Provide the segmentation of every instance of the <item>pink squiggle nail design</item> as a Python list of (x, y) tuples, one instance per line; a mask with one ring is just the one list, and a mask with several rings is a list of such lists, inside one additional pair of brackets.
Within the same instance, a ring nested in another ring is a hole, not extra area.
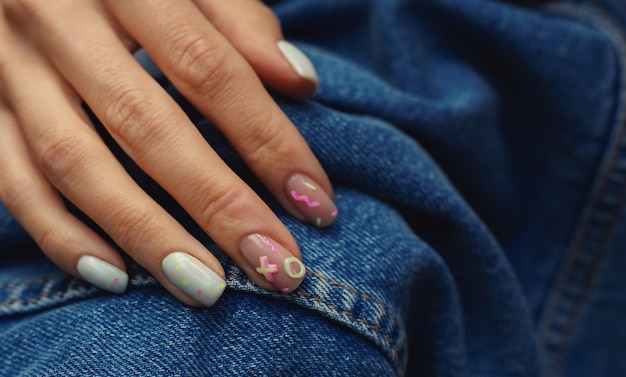
[(265, 244), (270, 248), (273, 253), (277, 253), (278, 251), (275, 246), (275, 245), (270, 242), (267, 237), (263, 236), (262, 237), (262, 238)]
[(309, 197), (306, 195), (299, 195), (295, 190), (291, 190), (291, 195), (295, 201), (304, 202), (310, 208), (320, 207), (320, 203), (316, 201), (311, 201)]

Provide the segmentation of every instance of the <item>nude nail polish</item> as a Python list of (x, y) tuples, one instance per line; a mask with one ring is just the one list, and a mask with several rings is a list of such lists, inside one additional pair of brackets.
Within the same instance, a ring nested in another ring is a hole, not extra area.
[(181, 252), (173, 252), (163, 259), (162, 263), (162, 267), (165, 274), (170, 281), (189, 296), (205, 306), (212, 306), (221, 296), (226, 287), (225, 281), (216, 273), (205, 265), (198, 259), (188, 254)]
[(307, 56), (299, 49), (294, 45), (284, 40), (277, 42), (277, 45), (282, 54), (299, 76), (311, 81), (317, 85), (318, 83), (318, 75), (313, 65)]
[(319, 227), (325, 227), (331, 224), (337, 216), (338, 211), (334, 203), (325, 191), (320, 187), (310, 178), (303, 174), (293, 174), (287, 181), (285, 185), (286, 194), (301, 214), (311, 223)]
[(88, 255), (84, 255), (78, 260), (77, 269), (80, 275), (87, 281), (93, 285), (104, 290), (119, 294), (124, 292), (126, 290), (128, 282), (128, 275), (120, 269), (96, 257)]
[(285, 293), (290, 292), (297, 288), (303, 280), (306, 273), (306, 268), (302, 262), (281, 245), (269, 237), (258, 234), (252, 234), (243, 239), (240, 246), (240, 251), (242, 256), (245, 260), (256, 272), (260, 276), (271, 284), (280, 291)]

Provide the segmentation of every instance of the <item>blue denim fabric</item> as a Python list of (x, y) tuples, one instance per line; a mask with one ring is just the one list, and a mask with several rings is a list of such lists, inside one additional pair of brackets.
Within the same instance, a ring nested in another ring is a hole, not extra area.
[(289, 295), (266, 292), (253, 285), (193, 223), (173, 201), (124, 156), (103, 131), (103, 135), (133, 176), (222, 260), (230, 287), (214, 308), (191, 309), (177, 302), (140, 268), (131, 264), (131, 285), (126, 295), (109, 295), (62, 273), (45, 259), (10, 216), (0, 206), (0, 376), (71, 375), (418, 376), (623, 376), (626, 372), (626, 328), (621, 321), (626, 312), (626, 221), (624, 200), (626, 192), (625, 56), (626, 4), (616, 1), (527, 2), (404, 0), (297, 0), (272, 2), (287, 36), (304, 50), (318, 69), (321, 87), (314, 99), (298, 102), (277, 97), (277, 101), (301, 131), (333, 180), (340, 216), (330, 229), (318, 230), (292, 219), (269, 197), (218, 132), (183, 100), (165, 79), (161, 80), (224, 159), (267, 200), (299, 241), (309, 272), (300, 289)]

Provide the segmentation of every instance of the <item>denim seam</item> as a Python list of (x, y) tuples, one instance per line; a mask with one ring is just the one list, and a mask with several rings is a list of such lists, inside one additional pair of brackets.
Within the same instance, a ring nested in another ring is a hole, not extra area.
[[(626, 193), (623, 189), (625, 168), (620, 167), (619, 162), (625, 159), (626, 125), (624, 118), (624, 74), (625, 50), (624, 40), (605, 19), (600, 19), (570, 7), (558, 7), (568, 15), (577, 17), (581, 21), (590, 23), (606, 35), (608, 40), (613, 44), (616, 54), (619, 87), (617, 103), (614, 116), (613, 136), (608, 142), (605, 162), (600, 165), (598, 176), (586, 208), (583, 208), (580, 224), (565, 255), (565, 260), (560, 272), (555, 280), (554, 289), (549, 296), (540, 323), (540, 335), (544, 349), (551, 357), (551, 366), (555, 375), (563, 375), (565, 361), (569, 343), (588, 301), (588, 295), (596, 281), (597, 274), (605, 260), (606, 248), (626, 198)], [(607, 206), (611, 207), (609, 219), (601, 217)], [(616, 198), (611, 198), (615, 191), (620, 193)], [(599, 235), (594, 234), (594, 230), (601, 230)], [(578, 275), (582, 270), (582, 277)]]
[[(326, 281), (328, 284), (339, 287), (358, 296), (364, 300), (372, 302), (382, 308), (393, 320), (398, 326), (402, 327), (404, 326), (395, 313), (391, 310), (382, 302), (366, 294), (362, 293), (355, 289), (338, 281), (332, 280), (321, 274), (317, 273), (313, 274), (312, 272), (307, 270), (306, 274), (313, 277)], [(233, 280), (243, 280), (247, 283), (252, 283), (251, 279), (247, 277), (243, 278), (234, 274), (228, 274), (227, 277)], [(310, 297), (310, 294), (299, 288), (295, 293), (306, 297)], [(348, 311), (341, 311), (341, 313), (354, 317), (354, 315)], [(371, 328), (378, 332), (380, 331), (377, 326), (371, 324)], [(332, 308), (339, 311), (339, 308), (333, 304), (327, 304)], [(321, 298), (313, 297), (312, 300), (317, 301), (324, 302)], [(395, 350), (397, 347), (393, 341), (390, 341)], [(356, 320), (363, 323), (368, 323), (364, 320), (360, 320)]]
[[(300, 297), (295, 302), (307, 308), (322, 309), (315, 305), (323, 305), (329, 311), (315, 310), (328, 318), (346, 326), (350, 326), (366, 338), (374, 342), (389, 359), (396, 370), (400, 369), (404, 363), (402, 356), (407, 341), (403, 323), (399, 316), (383, 302), (346, 284), (330, 278), (320, 273), (307, 271), (308, 276), (316, 281), (354, 295), (358, 299), (349, 303), (353, 307), (359, 307), (361, 303), (366, 302), (363, 312), (373, 306), (380, 309), (387, 316), (379, 318), (364, 316), (337, 303), (332, 303), (309, 290), (301, 288), (297, 289), (293, 297)], [(80, 280), (65, 274), (59, 274), (35, 279), (0, 282), (0, 297), (11, 298), (0, 302), (0, 316), (23, 313), (55, 306), (73, 300), (89, 297), (97, 294), (102, 291)], [(233, 269), (231, 273), (226, 274), (230, 288), (247, 289), (257, 294), (259, 289), (250, 278), (237, 269)], [(149, 285), (155, 282), (154, 278), (147, 274), (139, 272), (131, 275), (131, 285), (137, 287)], [(275, 292), (275, 297), (288, 298), (282, 294)], [(244, 283), (245, 286), (232, 286), (237, 282)]]
[[(0, 316), (16, 314), (34, 310), (43, 309), (46, 305), (58, 303), (63, 303), (71, 299), (86, 297), (100, 291), (96, 288), (80, 280), (73, 278), (69, 275), (65, 274), (60, 274), (42, 278), (15, 281), (11, 281), (0, 283), (0, 292), (5, 291), (9, 291), (7, 297), (11, 296), (10, 291), (22, 288), (37, 289), (38, 293), (29, 295), (29, 298), (21, 297), (10, 299), (6, 299), (0, 302)], [(131, 276), (134, 285), (145, 285), (145, 283), (154, 281), (154, 278), (146, 274), (138, 273)]]
[[(314, 273), (307, 271), (307, 275), (312, 276), (325, 281), (331, 285), (339, 287), (379, 306), (392, 318), (397, 325), (402, 327), (403, 325), (395, 313), (386, 306), (383, 302), (342, 283), (331, 279), (319, 273)], [(14, 288), (20, 286), (26, 287), (36, 285), (43, 285), (54, 282), (60, 278), (65, 278), (69, 275), (58, 275), (45, 278), (40, 278), (33, 280), (23, 280), (0, 283), (0, 290), (7, 288)], [(34, 296), (28, 299), (22, 299), (6, 300), (0, 303), (0, 306), (4, 306), (18, 302), (26, 302), (33, 303), (41, 299), (45, 299), (51, 296), (60, 296), (67, 292), (60, 290), (55, 290), (52, 294), (46, 293)], [(150, 277), (144, 274), (136, 274), (131, 277), (132, 281), (151, 279)], [(228, 277), (234, 280), (243, 280), (240, 276), (233, 274), (229, 274)], [(311, 295), (300, 289), (296, 292), (307, 297)], [(252, 280), (245, 276), (245, 283), (252, 283)], [(81, 286), (90, 287), (90, 286), (81, 282)], [(342, 313), (353, 316), (351, 313), (343, 311)], [(337, 306), (331, 304), (330, 307), (337, 309)], [(378, 329), (373, 324), (372, 329)]]
[[(357, 290), (347, 285), (345, 285), (337, 281), (332, 280), (325, 276), (318, 273), (313, 274), (311, 271), (307, 271), (307, 275), (323, 280), (330, 284), (341, 288), (356, 295), (362, 299), (372, 302), (382, 308), (393, 320), (401, 329), (404, 326), (396, 314), (391, 310), (382, 302), (373, 298), (367, 294), (361, 293)], [(309, 293), (299, 288), (294, 293), (318, 302), (322, 302), (339, 313), (343, 314), (355, 319), (357, 322), (368, 325), (373, 330), (379, 333), (383, 331), (377, 326), (373, 325), (366, 320), (361, 318), (357, 318), (352, 312), (340, 309), (337, 305), (327, 303), (326, 301), (317, 296), (313, 296)], [(232, 273), (227, 275), (228, 279), (243, 281), (248, 284), (254, 283), (249, 277), (243, 277)], [(386, 334), (383, 336), (388, 339), (388, 341), (394, 350), (398, 349), (397, 344)]]
[[(358, 316), (351, 311), (334, 304), (328, 302), (322, 298), (304, 290), (302, 287), (293, 292), (299, 297), (303, 299), (307, 302), (321, 304), (330, 309), (340, 316), (344, 320), (338, 322), (344, 325), (352, 325), (361, 328), (364, 326), (374, 332), (375, 335), (369, 336), (358, 329), (357, 331), (380, 347), (382, 353), (388, 357), (398, 374), (402, 374), (401, 368), (405, 364), (401, 356), (407, 340), (404, 330), (404, 326), (396, 313), (391, 310), (382, 302), (347, 285), (331, 279), (321, 274), (307, 271), (308, 276), (331, 286), (337, 287), (356, 296), (365, 302), (374, 304), (382, 309), (392, 320), (396, 330), (399, 330), (400, 334), (395, 342), (391, 335), (394, 329), (384, 330), (372, 322), (380, 322), (376, 320), (372, 321)], [(243, 282), (251, 287), (255, 287), (251, 292), (258, 292), (258, 289), (254, 284), (250, 278), (234, 272), (227, 274), (227, 278), (231, 280)], [(321, 311), (316, 311), (330, 319), (335, 321), (339, 319)], [(275, 297), (285, 296), (277, 292)], [(358, 302), (353, 302), (353, 306), (358, 305)], [(311, 308), (309, 304), (303, 306)], [(385, 351), (390, 348), (392, 351)]]

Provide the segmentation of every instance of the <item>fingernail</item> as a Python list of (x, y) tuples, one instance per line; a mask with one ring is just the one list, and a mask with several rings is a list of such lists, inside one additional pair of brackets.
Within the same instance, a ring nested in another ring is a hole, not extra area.
[(293, 174), (287, 181), (285, 186), (287, 195), (292, 201), (301, 214), (311, 223), (319, 227), (325, 227), (331, 224), (337, 216), (338, 211), (334, 203), (324, 190), (315, 183), (312, 179), (305, 175), (301, 174)]
[(261, 276), (279, 290), (286, 293), (292, 291), (298, 287), (304, 278), (306, 273), (306, 269), (303, 263), (286, 249), (271, 238), (260, 234), (252, 234), (243, 239), (240, 246), (240, 252), (247, 263)]
[(189, 296), (205, 306), (212, 306), (221, 296), (226, 287), (226, 283), (219, 275), (209, 268), (196, 258), (188, 254), (181, 252), (174, 252), (165, 257), (162, 262), (162, 267), (165, 274), (170, 281)]
[(87, 281), (93, 285), (104, 290), (119, 294), (124, 292), (126, 290), (128, 282), (128, 275), (122, 270), (94, 256), (84, 255), (78, 260), (77, 269), (80, 275)]
[(318, 83), (318, 78), (317, 73), (312, 63), (306, 55), (302, 51), (292, 44), (284, 40), (277, 42), (278, 48), (289, 63), (298, 75), (313, 82), (317, 85)]

